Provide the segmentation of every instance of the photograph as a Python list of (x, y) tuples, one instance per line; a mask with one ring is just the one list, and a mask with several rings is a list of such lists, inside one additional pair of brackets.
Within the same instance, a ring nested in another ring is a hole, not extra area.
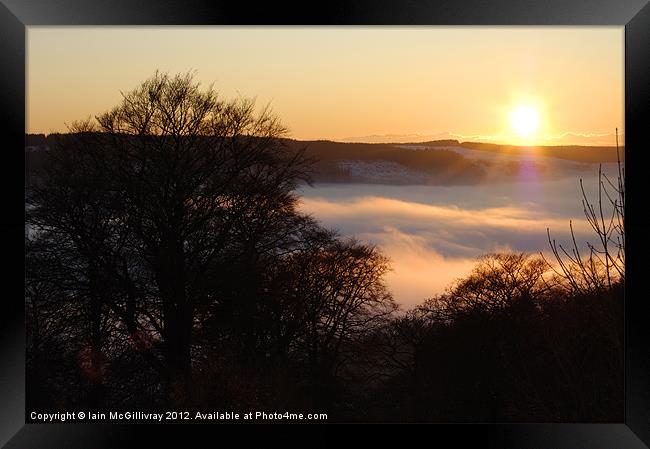
[(624, 421), (625, 149), (625, 35), (623, 26), (194, 26), (30, 26), (26, 31), (25, 232), (26, 422), (178, 422), (611, 423)]

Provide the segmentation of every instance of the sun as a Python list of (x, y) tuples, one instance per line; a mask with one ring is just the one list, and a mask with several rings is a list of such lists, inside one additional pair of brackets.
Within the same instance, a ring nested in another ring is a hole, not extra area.
[(527, 105), (519, 105), (511, 112), (511, 125), (514, 132), (521, 138), (530, 138), (534, 137), (539, 127), (540, 119), (540, 115), (538, 110), (535, 106)]

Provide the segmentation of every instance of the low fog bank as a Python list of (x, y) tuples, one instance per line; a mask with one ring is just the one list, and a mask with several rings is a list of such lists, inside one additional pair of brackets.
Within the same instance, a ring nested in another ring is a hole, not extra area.
[[(338, 230), (341, 234), (376, 244), (391, 258), (393, 270), (387, 277), (387, 282), (396, 299), (404, 308), (408, 308), (435, 294), (443, 292), (454, 280), (467, 274), (475, 263), (476, 257), (489, 252), (506, 251), (521, 251), (550, 253), (546, 228), (550, 228), (552, 238), (567, 245), (571, 242), (569, 220), (573, 222), (576, 239), (582, 248), (594, 236), (584, 217), (579, 177), (569, 177), (549, 180), (539, 177), (529, 182), (487, 183), (477, 186), (401, 186), (374, 184), (317, 184), (313, 187), (305, 186), (299, 190), (302, 210), (311, 214), (326, 226)], [(581, 178), (588, 198), (597, 198), (598, 165), (591, 163)], [(615, 173), (610, 165), (605, 172), (615, 179)]]

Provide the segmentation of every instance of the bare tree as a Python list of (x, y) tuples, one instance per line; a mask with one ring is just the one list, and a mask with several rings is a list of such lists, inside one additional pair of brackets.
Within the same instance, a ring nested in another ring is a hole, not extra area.
[[(299, 181), (308, 179), (308, 162), (301, 153), (287, 148), (284, 139), (285, 129), (268, 107), (256, 114), (253, 100), (221, 101), (211, 86), (202, 90), (191, 74), (171, 76), (157, 73), (137, 88), (123, 95), (123, 101), (112, 110), (91, 120), (74, 124), (69, 135), (61, 136), (52, 154), (47, 176), (28, 196), (32, 211), (29, 218), (32, 230), (40, 235), (50, 234), (55, 242), (67, 241), (75, 254), (70, 260), (85, 261), (79, 269), (88, 288), (90, 322), (99, 323), (110, 314), (130, 336), (148, 334), (148, 339), (161, 341), (170, 394), (180, 402), (186, 400), (190, 382), (192, 337), (197, 308), (210, 298), (214, 278), (224, 258), (239, 244), (243, 223), (261, 230), (280, 216), (295, 215), (296, 198), (292, 191)], [(100, 339), (93, 337), (98, 353), (102, 352)]]
[(598, 192), (597, 203), (590, 200), (585, 192), (583, 180), (580, 179), (583, 209), (586, 219), (597, 238), (597, 243), (586, 242), (588, 253), (582, 253), (576, 239), (572, 222), (570, 222), (571, 244), (567, 247), (557, 243), (555, 239), (551, 239), (550, 230), (547, 229), (548, 241), (553, 254), (554, 262), (545, 259), (548, 265), (554, 272), (559, 283), (569, 290), (578, 293), (609, 289), (616, 283), (623, 283), (625, 278), (625, 170), (620, 156), (618, 140), (618, 130), (616, 129), (617, 175), (615, 182), (602, 171), (602, 165), (599, 166), (598, 179)]
[(483, 313), (488, 315), (501, 311), (509, 310), (519, 302), (532, 303), (540, 299), (550, 288), (543, 280), (543, 275), (549, 270), (543, 259), (523, 253), (498, 253), (481, 256), (471, 273), (451, 286), (446, 293), (427, 300), (421, 308), (433, 320), (440, 323), (449, 323), (459, 316), (469, 313)]
[(390, 318), (397, 308), (382, 279), (389, 268), (388, 260), (375, 246), (362, 244), (353, 240), (341, 241), (333, 239), (315, 252), (299, 254), (293, 261), (296, 278), (296, 293), (301, 308), (299, 316), (301, 325), (292, 348), (306, 358), (310, 377), (317, 381), (336, 376), (342, 367), (353, 361), (351, 342), (371, 333), (375, 328)]

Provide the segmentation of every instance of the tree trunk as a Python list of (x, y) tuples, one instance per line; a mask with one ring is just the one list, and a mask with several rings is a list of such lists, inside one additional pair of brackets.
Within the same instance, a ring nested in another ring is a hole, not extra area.
[(103, 345), (101, 333), (101, 305), (97, 299), (93, 298), (90, 305), (90, 333), (89, 344), (86, 350), (82, 355), (82, 362), (86, 377), (91, 385), (88, 394), (88, 405), (98, 410), (105, 405), (105, 398), (106, 388), (104, 382), (105, 358), (103, 352)]
[(89, 401), (89, 405), (95, 409), (99, 409), (104, 406), (106, 390), (104, 383), (105, 358), (103, 352), (103, 344), (101, 324), (102, 318), (102, 306), (104, 302), (105, 288), (100, 277), (99, 272), (95, 264), (91, 262), (90, 273), (90, 277), (91, 293), (89, 297), (89, 309), (88, 313), (89, 327), (89, 345), (86, 363), (87, 368), (86, 373), (87, 377), (90, 382)]
[[(182, 251), (177, 248), (171, 248), (159, 269), (157, 279), (163, 303), (164, 321), (164, 343), (167, 368), (167, 381), (168, 395), (171, 405), (178, 406), (187, 405), (191, 400), (191, 356), (192, 312), (191, 305), (185, 290), (184, 268)], [(174, 254), (170, 258), (169, 254)]]
[(165, 344), (168, 375), (168, 394), (172, 405), (180, 406), (188, 404), (191, 400), (191, 339), (192, 323), (191, 314), (186, 305), (181, 305), (173, 308), (172, 312), (165, 317)]

